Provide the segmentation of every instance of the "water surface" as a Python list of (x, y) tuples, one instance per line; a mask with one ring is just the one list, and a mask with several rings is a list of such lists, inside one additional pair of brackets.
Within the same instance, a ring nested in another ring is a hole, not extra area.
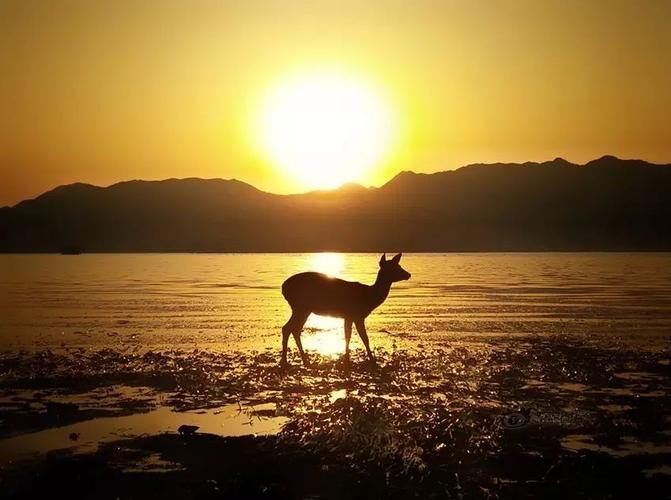
[[(354, 484), (367, 484), (375, 471), (382, 471), (376, 484), (450, 492), (455, 496), (543, 497), (556, 486), (585, 497), (617, 496), (623, 492), (670, 491), (671, 476), (671, 254), (408, 254), (401, 260), (413, 279), (394, 285), (387, 301), (366, 320), (378, 364), (369, 363), (355, 335), (350, 365), (340, 359), (344, 346), (341, 319), (311, 317), (302, 340), (311, 355), (313, 367), (302, 367), (291, 340), (289, 368), (279, 368), (280, 329), (290, 312), (280, 292), (281, 282), (296, 271), (315, 270), (372, 284), (380, 255), (365, 254), (5, 255), (0, 256), (0, 482), (16, 474), (15, 486), (29, 491), (37, 473), (81, 486), (80, 476), (62, 475), (86, 464), (110, 479), (103, 488), (124, 498), (123, 481), (138, 481), (154, 491), (156, 480), (138, 473), (159, 472), (166, 478), (198, 488), (215, 488), (249, 477), (253, 486), (267, 480), (264, 473), (295, 462), (297, 448), (306, 463), (321, 465), (310, 474), (332, 478), (338, 484), (354, 473)], [(194, 435), (178, 434), (181, 425), (199, 426)], [(269, 457), (277, 462), (261, 470), (256, 465)]]
[[(278, 343), (280, 329), (291, 311), (279, 292), (282, 281), (294, 273), (307, 270), (321, 271), (350, 280), (373, 283), (377, 269), (377, 254), (87, 254), (76, 256), (50, 255), (0, 255), (0, 310), (0, 349), (133, 344), (149, 347), (185, 345), (229, 349), (261, 349)], [(401, 264), (413, 274), (410, 281), (395, 284), (387, 301), (367, 321), (374, 342), (402, 341), (428, 342), (461, 335), (557, 334), (642, 336), (667, 334), (671, 325), (671, 253), (517, 253), (513, 254), (407, 254)], [(340, 320), (312, 317), (306, 325), (306, 347), (334, 353), (342, 349), (341, 328)]]

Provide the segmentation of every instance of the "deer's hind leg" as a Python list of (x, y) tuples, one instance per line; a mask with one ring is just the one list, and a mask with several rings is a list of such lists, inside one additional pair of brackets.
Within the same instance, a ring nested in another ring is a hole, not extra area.
[(305, 312), (302, 312), (296, 315), (296, 318), (292, 328), (292, 333), (294, 338), (300, 355), (305, 366), (310, 366), (309, 359), (303, 348), (301, 340), (301, 333), (305, 323), (310, 315), (309, 311)]
[(288, 342), (289, 336), (291, 333), (291, 325), (293, 317), (293, 313), (291, 317), (287, 322), (282, 328), (282, 348), (281, 359), (280, 364), (283, 366), (287, 364), (287, 360)]

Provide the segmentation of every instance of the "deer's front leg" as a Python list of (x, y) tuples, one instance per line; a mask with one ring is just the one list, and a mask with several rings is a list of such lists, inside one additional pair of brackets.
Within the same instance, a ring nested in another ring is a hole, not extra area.
[(369, 345), (369, 341), (364, 321), (364, 319), (356, 320), (355, 324), (359, 335), (363, 342), (367, 352), (369, 359), (373, 362), (375, 362), (375, 359)]
[(345, 344), (345, 360), (348, 362), (350, 358), (350, 343), (352, 331), (352, 321), (345, 318), (344, 322)]
[(297, 346), (300, 355), (303, 362), (304, 366), (310, 367), (310, 363), (309, 358), (305, 352), (302, 345), (301, 338), (301, 331), (294, 331), (293, 336)]

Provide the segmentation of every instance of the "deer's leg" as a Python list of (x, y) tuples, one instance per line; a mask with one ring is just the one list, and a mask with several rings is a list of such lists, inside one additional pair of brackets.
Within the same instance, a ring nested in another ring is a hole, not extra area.
[(369, 345), (369, 341), (364, 321), (364, 319), (355, 321), (356, 328), (359, 335), (363, 342), (367, 352), (369, 359), (374, 362), (375, 359)]
[(282, 328), (282, 344), (281, 365), (286, 365), (287, 363), (288, 340), (291, 333), (293, 323), (295, 319), (295, 313), (292, 313), (292, 315), (285, 325)]
[(296, 318), (292, 326), (291, 330), (297, 346), (300, 355), (305, 366), (310, 366), (309, 359), (303, 348), (301, 340), (301, 334), (303, 327), (309, 316), (311, 312), (309, 312), (296, 315)]
[(293, 334), (298, 350), (305, 366), (310, 366), (309, 358), (308, 357), (303, 348), (300, 335), (301, 335), (301, 331), (294, 331)]
[(350, 356), (350, 343), (352, 331), (352, 321), (345, 318), (344, 322), (345, 344), (345, 360), (349, 362)]

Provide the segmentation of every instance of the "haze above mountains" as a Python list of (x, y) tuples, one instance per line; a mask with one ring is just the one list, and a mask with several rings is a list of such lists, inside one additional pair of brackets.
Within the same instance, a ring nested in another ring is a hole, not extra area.
[(402, 172), (378, 189), (348, 184), (336, 190), (289, 195), (266, 193), (238, 180), (171, 179), (162, 181), (126, 181), (104, 188), (86, 184), (63, 185), (34, 199), (0, 209), (0, 252), (60, 252), (67, 249), (85, 252), (287, 252), (320, 251), (540, 251), (625, 250), (671, 250), (671, 165), (657, 165), (638, 160), (624, 160), (606, 156), (579, 166), (561, 159), (540, 163), (471, 165), (450, 171), (428, 174)]

